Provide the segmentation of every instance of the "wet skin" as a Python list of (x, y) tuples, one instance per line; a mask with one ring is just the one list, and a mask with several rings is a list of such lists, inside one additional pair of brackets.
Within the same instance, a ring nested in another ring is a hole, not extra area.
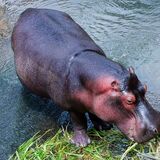
[[(127, 69), (118, 63), (107, 58), (102, 50), (89, 36), (70, 16), (65, 13), (53, 10), (41, 9), (28, 9), (22, 13), (14, 28), (12, 36), (12, 47), (14, 52), (15, 62), (17, 74), (21, 82), (33, 92), (39, 95), (50, 98), (64, 109), (69, 111), (73, 122), (74, 134), (71, 142), (79, 146), (85, 146), (91, 142), (86, 132), (87, 128), (85, 113), (88, 112), (91, 120), (94, 124), (96, 129), (102, 129), (104, 126), (104, 122), (115, 124), (128, 138), (141, 143), (147, 141), (160, 132), (160, 113), (152, 108), (152, 107), (145, 98), (145, 94), (147, 90), (146, 86), (141, 84), (134, 72), (133, 68)], [(108, 128), (112, 127), (108, 124)]]

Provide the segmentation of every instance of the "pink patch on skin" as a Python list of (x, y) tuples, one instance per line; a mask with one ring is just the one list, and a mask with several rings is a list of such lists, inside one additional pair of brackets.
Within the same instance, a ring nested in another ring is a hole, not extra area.
[(85, 85), (86, 89), (87, 89), (94, 93), (95, 94), (101, 94), (108, 91), (109, 89), (113, 88), (111, 84), (113, 84), (111, 83), (115, 81), (118, 85), (118, 80), (116, 80), (116, 78), (110, 76), (106, 77), (108, 76), (102, 76), (100, 77), (95, 80), (87, 81)]
[[(106, 106), (106, 104), (107, 98), (112, 96), (113, 97), (120, 96), (120, 92), (118, 90), (117, 92), (118, 82), (114, 79), (116, 78), (112, 77), (101, 76), (95, 80), (86, 82), (83, 89), (75, 91), (73, 95), (72, 94), (72, 98), (82, 103), (86, 108), (86, 110), (87, 110), (96, 115), (100, 118), (105, 121), (112, 120), (117, 116), (116, 112), (110, 107)], [(116, 82), (116, 86), (115, 86), (110, 85), (113, 83), (111, 82)], [(115, 87), (116, 87), (116, 91), (115, 88)]]
[(76, 91), (73, 95), (72, 97), (78, 101), (79, 102), (83, 104), (86, 108), (86, 109), (90, 111), (90, 109), (93, 105), (92, 106), (93, 100), (93, 95), (88, 91), (84, 89), (80, 91)]
[(93, 108), (93, 112), (100, 118), (105, 121), (108, 121), (113, 122), (124, 117), (124, 115), (123, 115), (119, 112), (117, 112), (117, 109), (113, 107), (108, 104), (107, 103), (109, 97), (114, 96), (115, 96), (115, 97), (119, 95), (119, 93), (114, 91), (113, 92), (111, 88), (109, 91), (108, 89), (108, 92), (98, 95), (94, 97)]

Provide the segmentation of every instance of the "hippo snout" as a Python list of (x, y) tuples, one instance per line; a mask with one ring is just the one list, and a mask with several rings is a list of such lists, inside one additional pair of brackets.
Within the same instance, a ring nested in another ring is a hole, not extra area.
[(148, 141), (153, 138), (160, 133), (160, 112), (156, 110), (145, 100), (145, 104), (144, 101), (142, 106), (142, 103), (138, 106), (137, 107), (133, 115), (132, 114), (129, 118), (122, 120), (124, 121), (119, 122), (116, 124), (119, 129), (130, 139), (133, 141), (140, 143), (143, 143)]
[(148, 108), (148, 113), (147, 110), (143, 113), (143, 117), (141, 114), (140, 126), (137, 125), (136, 131), (137, 130), (133, 138), (135, 139), (133, 140), (139, 143), (142, 143), (148, 141), (153, 138), (160, 133), (160, 112), (157, 111), (152, 108)]
[(150, 126), (152, 127), (146, 128), (141, 129), (140, 133), (141, 131), (141, 134), (138, 134), (133, 137), (133, 140), (139, 143), (143, 143), (148, 141), (153, 138), (158, 134), (158, 131), (156, 127)]

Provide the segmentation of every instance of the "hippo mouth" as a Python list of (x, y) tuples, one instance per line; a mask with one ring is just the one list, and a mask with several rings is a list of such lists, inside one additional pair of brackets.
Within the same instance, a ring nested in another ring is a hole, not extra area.
[[(135, 129), (136, 128), (133, 127), (129, 128), (129, 130), (127, 134), (124, 133), (127, 137), (128, 138), (132, 141), (135, 141), (134, 135)], [(123, 131), (122, 132), (123, 134)]]
[[(120, 131), (125, 135), (126, 135), (126, 137), (132, 141), (139, 143), (144, 143), (148, 141), (153, 138), (153, 137), (157, 134), (152, 132), (152, 131), (146, 129), (144, 130), (141, 128), (138, 122), (136, 122), (135, 118), (133, 118), (129, 120), (127, 124), (118, 124), (117, 126)], [(130, 127), (127, 127), (128, 126)]]
[(120, 131), (129, 139), (132, 141), (136, 141), (136, 139), (134, 135), (135, 130), (134, 127), (130, 128), (129, 129), (127, 133), (122, 129), (121, 128), (117, 126)]
[(134, 135), (135, 135), (136, 131), (136, 125), (135, 118), (133, 118), (129, 120), (127, 124), (123, 122), (116, 124), (117, 128), (129, 139), (133, 141), (136, 141), (136, 139)]
[(135, 136), (131, 137), (131, 141), (133, 138), (133, 141), (140, 143), (144, 143), (152, 139), (156, 134), (152, 134), (154, 133), (152, 132), (148, 130), (147, 129), (146, 133), (140, 136), (135, 137), (137, 136)]
[(148, 141), (154, 137), (152, 134), (148, 133), (144, 134), (143, 136), (137, 137), (128, 133), (127, 135), (126, 133), (127, 138), (131, 140), (132, 141), (139, 143), (144, 143)]

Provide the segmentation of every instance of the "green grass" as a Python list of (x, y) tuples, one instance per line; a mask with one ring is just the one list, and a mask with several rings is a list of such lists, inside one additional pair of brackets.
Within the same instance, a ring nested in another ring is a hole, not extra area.
[(134, 160), (149, 159), (156, 160), (160, 159), (160, 137), (158, 137), (145, 144), (145, 145), (134, 143), (126, 139), (119, 131), (114, 129), (107, 131), (99, 131), (93, 130), (88, 131), (89, 136), (91, 137), (92, 143), (86, 147), (76, 147), (72, 144), (70, 144), (70, 141), (72, 134), (67, 132), (63, 130), (59, 130), (54, 137), (46, 138), (49, 131), (42, 135), (37, 134), (26, 142), (21, 145), (17, 150), (14, 155), (11, 156), (10, 160), (119, 160), (131, 158), (129, 159)]

